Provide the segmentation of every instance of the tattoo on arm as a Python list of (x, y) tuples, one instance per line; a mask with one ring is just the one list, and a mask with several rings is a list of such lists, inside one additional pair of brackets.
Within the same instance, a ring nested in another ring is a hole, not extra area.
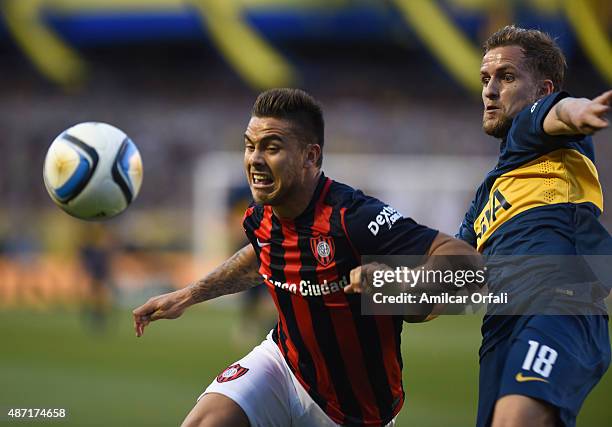
[(262, 282), (262, 279), (258, 272), (258, 266), (254, 249), (249, 245), (240, 250), (205, 277), (189, 287), (194, 303), (206, 301), (220, 296), (232, 294), (245, 290)]

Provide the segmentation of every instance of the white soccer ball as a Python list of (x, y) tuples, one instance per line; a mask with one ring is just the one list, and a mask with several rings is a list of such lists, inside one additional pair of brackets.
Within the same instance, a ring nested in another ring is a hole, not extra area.
[(124, 132), (109, 124), (98, 122), (87, 122), (78, 124), (61, 133), (52, 143), (48, 150), (44, 164), (43, 175), (46, 188), (53, 201), (68, 214), (83, 219), (89, 220), (110, 218), (124, 211), (138, 195), (141, 186), (143, 170), (141, 156), (136, 146)]

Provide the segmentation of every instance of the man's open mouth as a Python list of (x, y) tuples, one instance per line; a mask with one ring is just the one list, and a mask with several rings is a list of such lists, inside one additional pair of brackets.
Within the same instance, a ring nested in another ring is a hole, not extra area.
[(252, 173), (252, 181), (254, 185), (261, 186), (267, 186), (272, 184), (273, 182), (272, 178), (269, 174), (265, 173), (255, 172), (257, 173)]

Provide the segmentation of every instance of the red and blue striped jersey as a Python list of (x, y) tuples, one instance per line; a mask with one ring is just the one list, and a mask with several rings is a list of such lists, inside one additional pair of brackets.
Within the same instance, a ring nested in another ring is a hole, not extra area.
[(310, 203), (304, 212), (294, 219), (277, 218), (269, 205), (252, 205), (245, 214), (244, 225), (246, 233), (258, 256), (259, 270), (278, 310), (279, 318), (273, 333), (273, 338), (292, 372), (312, 398), (335, 423), (352, 426), (378, 426), (387, 424), (401, 409), (404, 400), (400, 338), (403, 320), (401, 316), (362, 316), (359, 294), (345, 294), (342, 288), (350, 282), (350, 271), (359, 265), (361, 255), (385, 255), (392, 254), (421, 255), (427, 252), (437, 232), (414, 222), (380, 201), (322, 175)]

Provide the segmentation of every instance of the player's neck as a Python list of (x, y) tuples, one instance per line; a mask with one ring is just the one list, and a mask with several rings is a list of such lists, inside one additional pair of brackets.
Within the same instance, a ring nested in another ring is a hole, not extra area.
[(301, 189), (290, 194), (286, 201), (280, 205), (273, 206), (273, 212), (276, 217), (280, 219), (293, 219), (297, 217), (306, 210), (313, 196), (319, 181), (322, 172), (320, 170), (310, 175), (307, 176)]

